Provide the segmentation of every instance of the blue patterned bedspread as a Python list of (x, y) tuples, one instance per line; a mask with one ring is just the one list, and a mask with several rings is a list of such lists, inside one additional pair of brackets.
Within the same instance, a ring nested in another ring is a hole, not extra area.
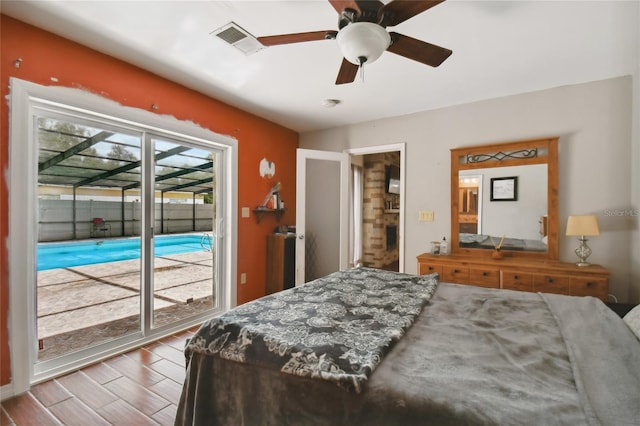
[(359, 393), (370, 375), (393, 346), (413, 323), (438, 286), (438, 274), (418, 276), (367, 268), (357, 268), (337, 272), (303, 285), (249, 302), (204, 323), (187, 345), (185, 352), (188, 362), (194, 352), (217, 356), (226, 359), (276, 369), (289, 374), (327, 380)]

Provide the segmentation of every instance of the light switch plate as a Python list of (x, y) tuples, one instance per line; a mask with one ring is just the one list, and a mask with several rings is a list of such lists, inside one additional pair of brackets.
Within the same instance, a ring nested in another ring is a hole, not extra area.
[(241, 273), (240, 280), (240, 284), (246, 284), (246, 273)]
[(241, 212), (241, 217), (244, 218), (249, 218), (250, 216), (250, 209), (247, 207), (242, 207)]
[(419, 221), (426, 222), (430, 222), (434, 221), (434, 212), (432, 211), (420, 210), (419, 213)]

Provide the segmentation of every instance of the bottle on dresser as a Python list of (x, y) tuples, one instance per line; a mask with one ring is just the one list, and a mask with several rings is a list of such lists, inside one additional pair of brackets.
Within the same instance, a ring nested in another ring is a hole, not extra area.
[(444, 236), (440, 244), (440, 254), (443, 255), (447, 255), (449, 252), (448, 242)]

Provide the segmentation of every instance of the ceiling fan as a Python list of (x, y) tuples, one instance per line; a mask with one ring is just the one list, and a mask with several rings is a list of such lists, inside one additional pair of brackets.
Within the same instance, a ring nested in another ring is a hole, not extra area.
[(256, 39), (266, 46), (330, 39), (336, 40), (344, 57), (335, 84), (350, 83), (354, 81), (358, 71), (365, 63), (369, 64), (377, 60), (385, 50), (436, 68), (452, 54), (451, 50), (394, 32), (389, 32), (384, 28), (397, 25), (446, 0), (393, 0), (386, 4), (379, 0), (327, 0), (339, 14), (338, 30), (318, 31), (259, 37)]

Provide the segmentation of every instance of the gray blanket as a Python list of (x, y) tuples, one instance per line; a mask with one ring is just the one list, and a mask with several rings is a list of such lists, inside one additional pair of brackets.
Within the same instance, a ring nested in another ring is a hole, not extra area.
[(225, 359), (274, 369), (285, 373), (331, 381), (346, 389), (360, 392), (370, 375), (393, 346), (413, 323), (436, 290), (438, 283), (438, 274), (419, 276), (362, 267), (333, 273), (299, 287), (276, 293), (243, 305), (203, 324), (184, 350), (188, 361), (193, 353), (218, 356)]
[(507, 291), (441, 283), (436, 293), (413, 325), (373, 373), (361, 393), (345, 391), (325, 381), (293, 376), (196, 352), (191, 356), (175, 425), (425, 425), (640, 425), (640, 342), (619, 318), (597, 299)]

